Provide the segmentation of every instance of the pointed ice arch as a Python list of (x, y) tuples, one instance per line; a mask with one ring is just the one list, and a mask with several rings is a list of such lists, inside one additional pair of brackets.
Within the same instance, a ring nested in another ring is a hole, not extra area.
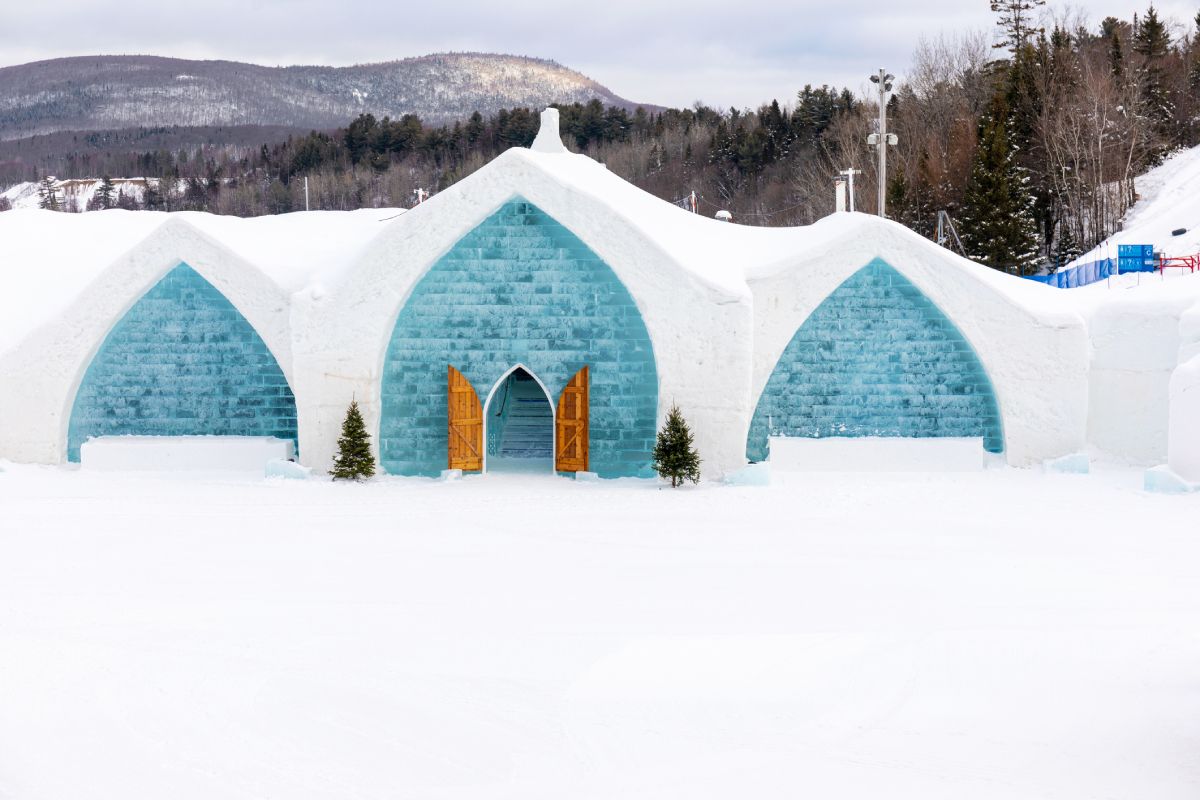
[(981, 437), (988, 452), (1001, 452), (1004, 446), (1001, 419), (992, 383), (974, 349), (948, 317), (906, 277), (878, 258), (845, 280), (816, 308), (795, 333), (776, 364), (757, 403), (747, 442), (747, 458), (754, 462), (767, 459), (769, 436), (821, 437)]
[(590, 469), (606, 477), (650, 475), (658, 402), (658, 375), (649, 333), (634, 299), (612, 268), (575, 234), (533, 204), (519, 197), (509, 200), (454, 244), (418, 281), (396, 318), (384, 359), (381, 389), (380, 461), (390, 474), (437, 475), (447, 464), (447, 365), (455, 366), (479, 391), (492, 386), (517, 363), (538, 377), (553, 407), (571, 379), (586, 365), (590, 372)]
[(68, 460), (79, 461), (80, 447), (90, 437), (110, 435), (199, 435), (270, 436), (297, 441), (297, 413), (294, 395), (276, 358), (252, 325), (220, 291), (187, 264), (179, 263), (142, 296), (111, 329), (88, 366), (74, 398), (68, 430)]

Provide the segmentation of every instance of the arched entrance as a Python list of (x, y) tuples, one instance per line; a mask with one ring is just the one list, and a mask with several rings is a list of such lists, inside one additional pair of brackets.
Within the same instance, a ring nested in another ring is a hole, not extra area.
[[(379, 446), (380, 462), (388, 474), (436, 476), (446, 468), (480, 472), (486, 445), (482, 432), (482, 408), (497, 378), (519, 364), (538, 379), (554, 405), (560, 472), (592, 471), (601, 477), (649, 476), (657, 426), (658, 378), (650, 337), (635, 302), (614, 271), (574, 234), (533, 205), (516, 197), (463, 237), (417, 282), (397, 317), (381, 369)], [(447, 436), (453, 444), (448, 459)]]
[(539, 379), (522, 366), (518, 365), (505, 374), (492, 388), (484, 408), (485, 472), (542, 472), (553, 473), (555, 469), (555, 412), (548, 392)]

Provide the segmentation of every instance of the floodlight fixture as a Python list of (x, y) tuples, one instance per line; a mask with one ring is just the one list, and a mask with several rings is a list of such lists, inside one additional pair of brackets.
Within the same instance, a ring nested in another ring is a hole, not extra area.
[(877, 148), (878, 164), (877, 172), (878, 182), (878, 194), (877, 207), (879, 216), (886, 216), (885, 202), (886, 198), (886, 159), (888, 146), (895, 146), (899, 139), (893, 134), (887, 133), (887, 105), (888, 95), (893, 89), (894, 75), (881, 68), (877, 74), (869, 76), (870, 81), (877, 86), (879, 95), (879, 119), (877, 132), (868, 136), (868, 144)]

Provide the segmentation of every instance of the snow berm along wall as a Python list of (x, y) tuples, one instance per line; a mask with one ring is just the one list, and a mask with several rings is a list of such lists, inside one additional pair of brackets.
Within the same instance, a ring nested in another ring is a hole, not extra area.
[[(300, 460), (320, 470), (329, 466), (347, 404), (357, 398), (387, 470), (428, 475), (445, 466), (445, 368), (458, 365), (482, 399), (506, 371), (523, 364), (556, 396), (569, 376), (586, 362), (592, 374), (592, 458), (602, 475), (646, 475), (654, 430), (675, 402), (693, 426), (705, 476), (718, 477), (744, 466), (752, 418), (772, 374), (809, 317), (843, 283), (870, 264), (880, 311), (906, 320), (929, 360), (894, 373), (922, 387), (923, 414), (938, 416), (938, 403), (967, 386), (980, 390), (969, 412), (927, 427), (909, 421), (875, 431), (890, 434), (974, 432), (996, 446), (996, 416), (988, 412), (979, 365), (994, 391), (1007, 459), (1022, 466), (1082, 450), (1087, 416), (1088, 345), (1082, 317), (1052, 301), (1063, 292), (997, 274), (948, 253), (898, 225), (859, 214), (840, 214), (803, 229), (758, 229), (706, 219), (661, 202), (618, 178), (590, 159), (564, 151), (550, 113), (534, 151), (515, 149), (409, 212), (315, 213), (237, 221), (194, 214), (149, 216), (124, 212), (61, 215), (31, 211), (0, 214), (0, 235), (36, 254), (47, 240), (60, 241), (63, 275), (24, 270), (9, 283), (22, 290), (0, 298), (0, 332), (0, 457), (56, 464), (68, 457), (68, 420), (78, 397), (89, 403), (89, 369), (126, 314), (182, 261), (224, 298), (255, 332), (294, 394)], [(111, 220), (106, 255), (70, 231), (89, 225), (70, 216)], [(955, 370), (934, 375), (926, 367), (949, 346)], [(262, 427), (278, 433), (291, 417), (275, 414)], [(145, 219), (166, 220), (147, 235)], [(787, 397), (772, 387), (765, 403)], [(803, 422), (784, 432), (805, 434)]]

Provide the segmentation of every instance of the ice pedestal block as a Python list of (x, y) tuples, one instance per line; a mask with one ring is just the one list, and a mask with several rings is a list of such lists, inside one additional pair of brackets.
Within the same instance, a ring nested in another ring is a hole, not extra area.
[(1165, 465), (1160, 465), (1146, 470), (1144, 474), (1144, 490), (1148, 492), (1174, 494), (1194, 493), (1200, 490), (1200, 483), (1190, 481), (1179, 475)]
[(91, 437), (121, 435), (173, 436), (266, 436), (297, 442), (296, 402), (281, 368), (259, 335), (228, 299), (186, 264), (180, 264), (141, 297), (108, 334), (86, 371), (74, 401), (68, 432), (68, 461), (79, 461), (81, 445)]
[(893, 437), (773, 437), (770, 441), (770, 467), (777, 471), (824, 472), (973, 472), (985, 469), (985, 455), (980, 438), (939, 437), (921, 438)]
[(658, 377), (650, 337), (633, 299), (611, 268), (565, 227), (528, 202), (518, 199), (508, 202), (458, 242), (420, 279), (400, 312), (386, 353), (381, 390), (380, 460), (387, 473), (437, 477), (447, 466), (447, 365), (453, 365), (468, 378), (483, 403), (496, 382), (517, 363), (524, 366), (544, 384), (554, 405), (567, 381), (586, 364), (590, 373), (590, 469), (605, 478), (648, 475), (656, 432)]
[(240, 471), (267, 474), (267, 467), (273, 461), (286, 461), (294, 456), (293, 441), (268, 437), (218, 436), (105, 436), (86, 441), (81, 448), (81, 467), (88, 470), (110, 471)]
[(916, 286), (878, 258), (846, 280), (819, 305), (793, 336), (777, 363), (758, 402), (747, 441), (747, 457), (752, 461), (764, 461), (769, 454), (768, 437), (904, 437), (908, 438), (981, 437), (988, 452), (1003, 451), (1001, 421), (991, 382), (972, 347), (944, 314)]
[(311, 478), (312, 470), (299, 464), (294, 461), (277, 458), (273, 458), (265, 464), (264, 477), (269, 478), (276, 478), (296, 480), (306, 480)]
[(728, 486), (769, 486), (771, 482), (771, 465), (766, 463), (757, 463), (748, 465), (725, 476), (724, 481)]
[(1044, 471), (1058, 473), (1088, 474), (1090, 470), (1090, 459), (1087, 453), (1076, 453), (1045, 461), (1043, 465)]

